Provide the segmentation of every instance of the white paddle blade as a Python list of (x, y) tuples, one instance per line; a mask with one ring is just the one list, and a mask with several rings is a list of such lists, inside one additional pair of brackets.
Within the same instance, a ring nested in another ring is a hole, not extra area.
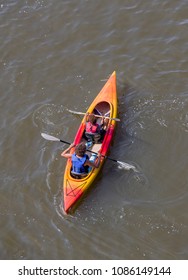
[(67, 109), (67, 111), (74, 114), (85, 115), (85, 113), (81, 112), (74, 111), (69, 109)]
[(41, 133), (41, 135), (44, 139), (52, 141), (59, 141), (61, 140), (53, 136), (49, 135), (45, 133)]
[(118, 166), (118, 168), (121, 169), (128, 170), (132, 170), (136, 172), (137, 171), (135, 166), (132, 165), (124, 162), (118, 161), (117, 160)]

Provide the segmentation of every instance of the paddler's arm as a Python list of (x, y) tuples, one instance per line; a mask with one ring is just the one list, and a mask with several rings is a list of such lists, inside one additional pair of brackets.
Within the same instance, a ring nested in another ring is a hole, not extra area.
[(73, 148), (75, 145), (72, 143), (70, 146), (61, 153), (61, 156), (67, 158), (71, 158), (72, 156), (72, 154), (68, 152), (72, 149), (70, 148)]
[(89, 112), (86, 112), (85, 117), (84, 123), (85, 121), (85, 123), (88, 122), (88, 118), (90, 114)]
[(101, 122), (100, 127), (101, 131), (103, 128), (103, 130), (107, 130), (108, 125), (109, 121), (108, 119), (103, 116)]
[(84, 165), (87, 165), (94, 168), (98, 168), (100, 164), (101, 155), (102, 154), (98, 153), (97, 162), (92, 162), (88, 160), (87, 159)]

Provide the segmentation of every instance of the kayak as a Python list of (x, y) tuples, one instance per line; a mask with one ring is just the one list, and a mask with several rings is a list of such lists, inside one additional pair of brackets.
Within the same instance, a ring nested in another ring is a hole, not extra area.
[[(90, 157), (92, 156), (91, 151), (95, 152), (96, 154), (99, 150), (101, 154), (100, 164), (98, 168), (93, 168), (83, 177), (79, 178), (75, 176), (71, 171), (72, 169), (71, 158), (67, 159), (64, 175), (63, 188), (63, 193), (64, 209), (65, 213), (68, 213), (78, 205), (82, 198), (88, 190), (92, 185), (97, 176), (100, 172), (109, 151), (110, 145), (112, 141), (116, 124), (117, 110), (117, 101), (116, 78), (116, 72), (114, 71), (109, 78), (101, 90), (88, 108), (87, 113), (94, 114), (98, 116), (97, 121), (99, 125), (104, 115), (108, 121), (107, 127), (102, 142), (98, 144), (94, 144), (87, 153)], [(74, 143), (76, 145), (82, 142), (86, 142), (84, 135), (86, 126), (86, 114), (82, 120), (77, 132), (75, 136)], [(75, 148), (73, 147), (70, 152), (73, 154)]]

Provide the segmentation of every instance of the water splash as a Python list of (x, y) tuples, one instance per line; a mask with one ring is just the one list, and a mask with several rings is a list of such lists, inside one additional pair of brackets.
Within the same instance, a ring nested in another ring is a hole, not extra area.
[(117, 161), (118, 165), (119, 170), (120, 169), (127, 170), (133, 170), (134, 172), (138, 172), (138, 171), (134, 165), (119, 161)]
[(117, 161), (118, 165), (118, 169), (123, 170), (129, 171), (133, 171), (133, 177), (137, 182), (142, 184), (143, 185), (148, 185), (148, 180), (147, 178), (143, 173), (141, 169), (138, 165), (136, 166), (135, 166), (132, 164), (127, 163), (119, 161)]

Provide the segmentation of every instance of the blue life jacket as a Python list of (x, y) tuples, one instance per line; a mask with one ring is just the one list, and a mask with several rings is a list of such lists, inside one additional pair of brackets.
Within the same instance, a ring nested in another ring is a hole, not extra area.
[(88, 172), (88, 168), (89, 167), (85, 166), (84, 165), (87, 159), (88, 161), (89, 157), (86, 153), (82, 158), (78, 158), (75, 153), (72, 156), (72, 171), (76, 173), (86, 173)]

